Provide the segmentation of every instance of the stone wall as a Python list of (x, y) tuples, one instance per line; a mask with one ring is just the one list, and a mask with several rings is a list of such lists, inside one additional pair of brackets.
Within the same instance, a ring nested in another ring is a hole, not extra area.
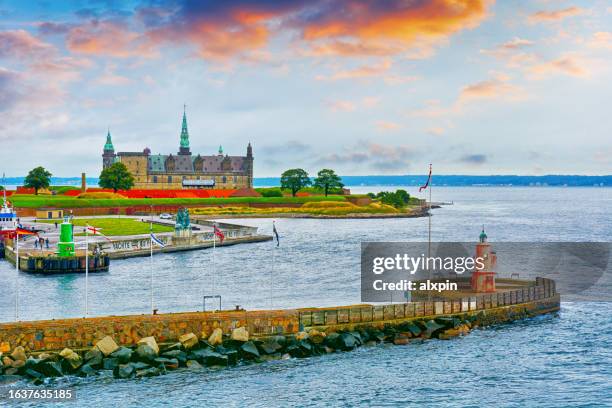
[(323, 331), (332, 331), (358, 327), (381, 327), (388, 324), (397, 324), (406, 321), (459, 314), (476, 316), (480, 324), (490, 324), (559, 310), (560, 298), (555, 289), (554, 280), (538, 278), (535, 285), (509, 292), (484, 295), (446, 302), (414, 302), (383, 305), (358, 305), (339, 307), (260, 311), (235, 311), (178, 313), (158, 315), (116, 316), (82, 319), (68, 319), (0, 324), (0, 352), (7, 352), (21, 345), (28, 351), (60, 350), (66, 347), (77, 349), (89, 348), (105, 336), (111, 336), (119, 345), (133, 345), (143, 337), (153, 336), (160, 342), (175, 342), (182, 334), (193, 333), (200, 337), (207, 337), (219, 326), (225, 334), (238, 327), (246, 327), (252, 337), (265, 337), (277, 334), (288, 335), (311, 328), (317, 328)]

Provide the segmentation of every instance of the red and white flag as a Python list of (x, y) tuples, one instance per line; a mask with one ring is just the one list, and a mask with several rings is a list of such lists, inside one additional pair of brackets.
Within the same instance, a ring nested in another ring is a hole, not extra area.
[(222, 243), (225, 238), (225, 237), (222, 231), (215, 225), (213, 225), (214, 234), (219, 238), (221, 243)]
[(429, 168), (429, 174), (426, 182), (423, 186), (419, 187), (419, 192), (428, 188), (431, 180), (432, 172), (432, 166), (430, 163)]
[(100, 229), (98, 228), (87, 225), (86, 228), (87, 232), (92, 234), (93, 235), (99, 235), (106, 239), (106, 240), (110, 241), (112, 240), (100, 232)]

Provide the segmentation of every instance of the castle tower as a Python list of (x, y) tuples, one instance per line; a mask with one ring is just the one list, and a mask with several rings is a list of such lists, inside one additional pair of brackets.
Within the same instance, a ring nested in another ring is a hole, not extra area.
[(491, 246), (488, 242), (488, 238), (483, 226), (482, 232), (479, 237), (479, 242), (476, 246), (476, 259), (481, 258), (483, 266), (482, 268), (475, 268), (472, 274), (471, 283), (472, 291), (490, 293), (495, 292), (495, 271), (497, 259), (496, 253), (491, 250)]
[(182, 126), (180, 138), (180, 146), (178, 154), (181, 155), (191, 155), (189, 144), (189, 137), (187, 125), (186, 112), (186, 105), (184, 105), (184, 111), (182, 121)]
[(246, 163), (246, 169), (248, 180), (248, 186), (249, 188), (253, 188), (253, 163), (254, 161), (252, 147), (250, 142), (249, 141), (247, 148)]
[(116, 156), (113, 145), (111, 137), (110, 130), (108, 130), (105, 144), (103, 150), (103, 170), (109, 167), (115, 162)]

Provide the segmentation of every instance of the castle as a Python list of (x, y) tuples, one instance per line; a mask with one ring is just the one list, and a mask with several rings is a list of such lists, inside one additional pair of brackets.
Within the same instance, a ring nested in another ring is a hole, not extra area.
[(124, 164), (133, 176), (135, 181), (134, 189), (237, 189), (253, 187), (253, 156), (251, 143), (247, 147), (246, 156), (231, 156), (224, 154), (221, 145), (217, 155), (204, 156), (199, 154), (195, 156), (190, 151), (186, 114), (184, 110), (182, 121), (179, 150), (176, 155), (151, 154), (151, 150), (147, 147), (141, 152), (115, 152), (109, 129), (103, 151), (103, 169), (107, 168), (117, 161)]

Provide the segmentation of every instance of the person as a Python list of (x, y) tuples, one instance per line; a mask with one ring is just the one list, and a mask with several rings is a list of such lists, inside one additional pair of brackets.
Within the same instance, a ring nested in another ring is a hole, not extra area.
[(47, 237), (45, 240), (46, 245), (46, 249), (49, 249), (49, 240)]
[(38, 240), (35, 240), (34, 246), (37, 250), (38, 246)]
[(57, 221), (54, 222), (55, 228), (57, 231), (58, 225)]

